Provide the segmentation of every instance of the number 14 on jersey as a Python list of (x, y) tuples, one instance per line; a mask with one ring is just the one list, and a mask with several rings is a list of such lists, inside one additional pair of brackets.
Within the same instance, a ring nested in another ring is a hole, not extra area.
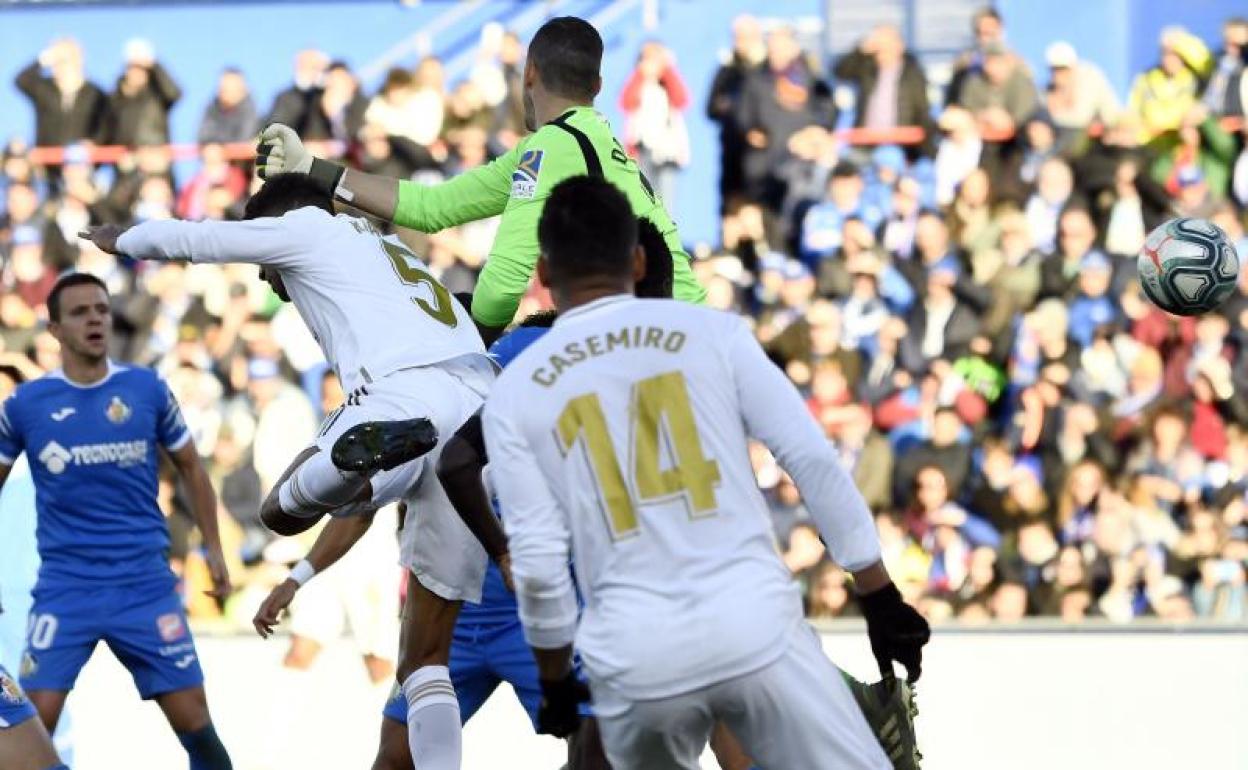
[[(611, 439), (599, 397), (595, 392), (572, 398), (562, 411), (556, 426), (556, 438), (565, 457), (579, 444), (583, 447), (613, 539), (624, 539), (638, 534), (637, 505), (682, 497), (692, 519), (713, 515), (717, 510), (716, 489), (721, 479), (718, 463), (704, 455), (683, 372), (673, 371), (645, 379), (634, 384), (630, 402), (628, 481)], [(669, 467), (662, 467), (663, 447), (671, 461)]]

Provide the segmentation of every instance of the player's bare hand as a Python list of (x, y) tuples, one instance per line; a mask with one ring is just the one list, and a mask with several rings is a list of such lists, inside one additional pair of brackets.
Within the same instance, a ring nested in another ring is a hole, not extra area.
[(512, 561), (509, 553), (504, 553), (498, 557), (497, 562), (506, 587), (511, 593), (515, 594), (515, 586), (512, 574)]
[(262, 603), (253, 620), (253, 624), (260, 636), (266, 638), (273, 634), (274, 627), (280, 622), (280, 617), (292, 601), (300, 586), (294, 580), (286, 579), (272, 590)]
[(232, 593), (233, 589), (226, 560), (220, 546), (206, 549), (205, 560), (213, 587), (203, 593), (223, 601)]
[(81, 238), (90, 241), (98, 248), (108, 253), (118, 254), (117, 242), (121, 235), (130, 228), (112, 224), (98, 226), (86, 228), (77, 234)]

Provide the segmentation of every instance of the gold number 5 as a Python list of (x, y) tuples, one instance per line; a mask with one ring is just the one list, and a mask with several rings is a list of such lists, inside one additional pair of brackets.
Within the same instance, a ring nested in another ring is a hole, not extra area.
[[(633, 387), (630, 414), (630, 467), (637, 500), (644, 504), (680, 496), (685, 499), (691, 519), (713, 515), (717, 507), (716, 488), (721, 479), (717, 462), (705, 456), (696, 425), (683, 372), (675, 371), (638, 381)], [(557, 423), (556, 438), (565, 456), (582, 440), (613, 539), (627, 538), (638, 533), (637, 507), (611, 440), (599, 397), (594, 392), (573, 398), (565, 407)], [(663, 446), (671, 459), (671, 466), (664, 470), (661, 459)]]
[(413, 296), (411, 300), (433, 319), (453, 329), (457, 324), (453, 303), (449, 293), (433, 276), (414, 264), (419, 261), (409, 250), (382, 238), (381, 244), (403, 284), (414, 286), (424, 285), (429, 287), (434, 299), (433, 305), (420, 296)]

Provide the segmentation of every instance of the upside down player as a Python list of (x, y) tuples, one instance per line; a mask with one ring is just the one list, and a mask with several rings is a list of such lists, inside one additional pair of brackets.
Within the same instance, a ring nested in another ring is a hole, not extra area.
[[(607, 756), (615, 770), (692, 770), (716, 720), (723, 720), (764, 768), (909, 768), (917, 765), (909, 686), (892, 678), (892, 661), (902, 661), (912, 682), (918, 677), (928, 624), (902, 600), (883, 566), (872, 518), (790, 382), (772, 365), (740, 317), (682, 303), (634, 298), (631, 286), (645, 265), (633, 251), (636, 227), (626, 198), (600, 179), (567, 179), (553, 190), (538, 227), (543, 253), (537, 272), (554, 295), (560, 316), (551, 332), (529, 347), (499, 377), (481, 419), (504, 517), (522, 624), (539, 664), (549, 718), (574, 723), (578, 686), (572, 667), (573, 640), (586, 668)], [(747, 435), (759, 437), (797, 481), (813, 517), (836, 560), (853, 573), (883, 682), (871, 688), (848, 680), (823, 655), (817, 635), (804, 621), (795, 585), (777, 554), (767, 511), (749, 465)], [(580, 612), (567, 565), (572, 556), (585, 609)]]
[(526, 128), (533, 132), (500, 158), (433, 187), (364, 173), (311, 156), (291, 128), (276, 123), (263, 130), (258, 148), (257, 170), (261, 177), (284, 173), (309, 174), (338, 199), (379, 218), (423, 232), (434, 232), (470, 221), (501, 215), (499, 230), (473, 295), (472, 315), (489, 343), (511, 322), (538, 260), (537, 223), (550, 191), (561, 179), (584, 174), (604, 178), (624, 191), (635, 214), (656, 224), (673, 254), (675, 299), (702, 303), (706, 293), (694, 277), (678, 233), (661, 200), (613, 134), (609, 123), (592, 105), (601, 87), (600, 67), (604, 45), (600, 35), (586, 20), (568, 16), (548, 20), (535, 34), (529, 46), (523, 79)]
[(466, 311), (397, 239), (382, 236), (363, 218), (334, 214), (331, 198), (304, 175), (284, 175), (272, 178), (248, 201), (244, 222), (148, 222), (123, 231), (115, 227), (98, 228), (87, 233), (103, 250), (138, 258), (261, 263), (263, 276), (282, 299), (292, 301), (350, 394), (345, 405), (327, 417), (314, 444), (298, 456), (262, 505), (261, 520), (280, 535), (303, 532), (327, 513), (337, 517), (367, 514), (402, 497), (410, 502), (402, 546), (402, 561), (408, 569), (408, 597), (397, 676), (407, 696), (412, 761), (423, 770), (452, 770), (460, 767), (460, 719), (447, 667), (451, 635), (460, 600), (478, 600), (486, 565), (485, 552), (454, 512), (432, 470), (441, 442), (481, 405), (496, 372)]
[(20, 386), (0, 410), (0, 484), (21, 452), (27, 451), (36, 488), (37, 540), (41, 560), (20, 677), (23, 686), (49, 732), (54, 730), (69, 691), (99, 641), (104, 640), (132, 676), (142, 698), (156, 700), (188, 754), (192, 770), (230, 770), (231, 762), (212, 724), (203, 687), (203, 675), (168, 560), (169, 534), (156, 500), (158, 450), (168, 453), (186, 486), (213, 584), (210, 594), (224, 599), (231, 589), (218, 535), (215, 495), (169, 387), (150, 370), (113, 364), (107, 356), (112, 317), (107, 291), (101, 279), (85, 274), (72, 274), (57, 281), (48, 298), (49, 330), (61, 344), (62, 368)]

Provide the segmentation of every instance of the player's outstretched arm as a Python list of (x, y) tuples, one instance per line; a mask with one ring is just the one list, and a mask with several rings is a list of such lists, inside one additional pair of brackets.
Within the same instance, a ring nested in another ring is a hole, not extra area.
[(200, 532), (203, 543), (205, 560), (213, 585), (206, 593), (223, 601), (233, 590), (221, 543), (217, 516), (218, 512), (216, 495), (193, 442), (188, 440), (179, 449), (168, 452), (188, 493), (193, 518)]
[(128, 227), (106, 225), (89, 228), (79, 233), (79, 237), (90, 241), (103, 251), (136, 259), (186, 261), (206, 263), (249, 263), (284, 268), (293, 267), (306, 259), (309, 242), (317, 237), (315, 232), (309, 232), (306, 220), (294, 219), (294, 212), (280, 217), (266, 217), (242, 221), (204, 221), (194, 222), (175, 220), (151, 221)]
[(488, 461), (484, 440), (480, 411), (463, 424), (444, 446), (437, 465), (437, 475), (450, 501), (469, 529), (482, 545), (489, 557), (497, 563), (509, 588), (514, 591), (506, 535), (494, 511), (482, 479), (482, 472)]
[(314, 576), (328, 568), (342, 558), (368, 530), (374, 520), (375, 512), (356, 516), (331, 518), (319, 534), (304, 559), (298, 563), (287, 578), (276, 586), (261, 604), (253, 619), (253, 624), (261, 638), (268, 638), (279, 621), (282, 613), (292, 601), (299, 588)]
[(284, 173), (297, 173), (309, 175), (337, 200), (384, 220), (406, 227), (430, 233), (467, 222), (502, 214), (509, 198), (512, 171), (516, 164), (514, 151), (438, 185), (426, 185), (347, 169), (342, 165), (315, 157), (307, 150), (294, 130), (282, 124), (270, 124), (261, 134), (257, 148), (257, 172), (263, 180)]
[(783, 468), (792, 476), (819, 531), (836, 562), (853, 573), (861, 607), (866, 618), (872, 649), (884, 678), (891, 678), (894, 659), (903, 665), (911, 682), (918, 679), (921, 669), (921, 649), (931, 635), (926, 621), (911, 607), (905, 603), (882, 563), (878, 537), (869, 509), (848, 473), (844, 470), (792, 383), (768, 358), (742, 321), (734, 319), (736, 326), (728, 352), (748, 433), (764, 442)]

